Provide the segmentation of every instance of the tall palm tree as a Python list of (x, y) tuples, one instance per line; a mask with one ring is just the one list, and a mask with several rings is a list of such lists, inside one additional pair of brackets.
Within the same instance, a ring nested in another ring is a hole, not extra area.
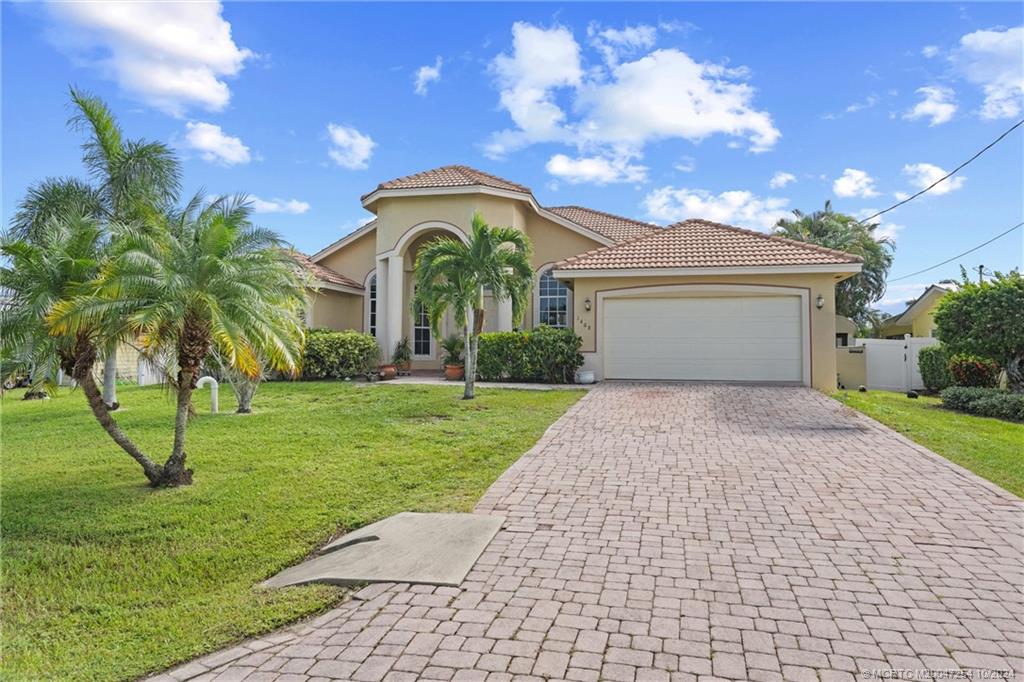
[(415, 266), (416, 288), (416, 301), (426, 307), (434, 334), (439, 335), (441, 321), (449, 307), (453, 312), (455, 321), (464, 330), (466, 354), (464, 399), (473, 399), (479, 336), (484, 324), (483, 291), (489, 287), (496, 301), (511, 299), (514, 325), (521, 322), (530, 294), (533, 273), (530, 265), (531, 245), (525, 234), (511, 227), (491, 227), (478, 212), (473, 215), (471, 234), (467, 243), (448, 237), (440, 237), (424, 245), (418, 254)]
[(843, 251), (858, 256), (862, 259), (862, 269), (860, 273), (839, 283), (836, 287), (836, 305), (837, 313), (848, 317), (863, 325), (871, 323), (871, 305), (881, 299), (885, 292), (885, 282), (893, 260), (894, 244), (890, 238), (876, 236), (877, 224), (863, 224), (851, 216), (833, 211), (828, 200), (823, 211), (816, 211), (808, 215), (798, 210), (793, 211), (795, 219), (781, 219), (776, 225), (775, 234), (796, 240)]
[(304, 334), (300, 312), (305, 296), (293, 262), (274, 233), (253, 226), (249, 220), (250, 208), (244, 197), (220, 198), (208, 204), (197, 194), (184, 209), (164, 216), (158, 229), (128, 227), (109, 265), (104, 269), (96, 293), (59, 303), (50, 317), (59, 333), (75, 333), (109, 311), (128, 320), (128, 329), (138, 334), (149, 352), (174, 356), (179, 370), (176, 378), (177, 402), (174, 442), (171, 454), (163, 466), (158, 486), (190, 484), (193, 472), (186, 468), (185, 436), (192, 396), (202, 363), (215, 345), (229, 365), (254, 378), (262, 371), (261, 356), (277, 371), (297, 371)]
[[(75, 113), (68, 123), (75, 129), (88, 134), (83, 144), (83, 164), (98, 187), (95, 191), (105, 223), (122, 224), (143, 221), (157, 210), (176, 201), (180, 188), (180, 165), (172, 149), (163, 143), (140, 140), (127, 140), (111, 111), (101, 99), (71, 87), (70, 96)], [(116, 407), (116, 350), (122, 338), (115, 337), (106, 340), (103, 348), (104, 362), (104, 400), (108, 406)]]
[(116, 443), (139, 463), (150, 482), (154, 483), (160, 478), (161, 468), (148, 457), (120, 430), (103, 399), (93, 376), (93, 369), (98, 353), (97, 345), (108, 337), (112, 318), (106, 314), (98, 314), (87, 324), (82, 324), (72, 333), (59, 333), (49, 321), (51, 314), (60, 303), (91, 294), (105, 248), (104, 231), (93, 217), (75, 213), (62, 214), (54, 211), (47, 220), (32, 225), (31, 238), (7, 235), (0, 244), (0, 252), (7, 258), (0, 270), (0, 285), (7, 289), (9, 302), (0, 313), (4, 352), (21, 357), (33, 368), (33, 388), (45, 383), (52, 387), (58, 368), (77, 381), (98, 421)]

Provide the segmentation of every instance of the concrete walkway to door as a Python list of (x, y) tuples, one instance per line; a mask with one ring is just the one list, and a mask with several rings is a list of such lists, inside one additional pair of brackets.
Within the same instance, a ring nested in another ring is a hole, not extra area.
[(787, 680), (880, 679), (894, 671), (923, 671), (1004, 670), (1024, 674), (1024, 563), (1024, 502), (811, 389), (725, 385), (605, 383), (592, 391), (563, 416), (538, 443), (492, 486), (476, 509), (509, 518), (460, 588), (376, 584), (320, 618), (215, 654), (168, 673), (166, 678), (289, 682), (304, 680), (524, 680), (547, 679), (634, 681), (718, 679)]

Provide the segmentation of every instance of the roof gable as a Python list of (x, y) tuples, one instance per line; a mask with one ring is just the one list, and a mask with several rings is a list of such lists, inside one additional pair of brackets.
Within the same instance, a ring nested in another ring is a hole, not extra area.
[(913, 321), (918, 315), (927, 310), (936, 302), (949, 292), (949, 289), (933, 284), (928, 287), (918, 298), (911, 302), (903, 312), (898, 315), (887, 319), (884, 323), (885, 326), (899, 326), (912, 324)]
[(661, 229), (659, 226), (580, 206), (571, 205), (555, 207), (544, 207), (549, 211), (575, 223), (603, 235), (616, 242), (622, 242)]
[(561, 261), (554, 267), (559, 270), (600, 270), (804, 266), (827, 266), (860, 264), (860, 259), (848, 253), (777, 236), (703, 220), (687, 220), (659, 230), (654, 230), (616, 245), (602, 248)]
[(363, 285), (327, 267), (314, 262), (306, 254), (293, 250), (288, 253), (302, 268), (320, 282), (323, 283), (360, 290), (364, 289)]
[(448, 165), (382, 182), (372, 191), (362, 196), (363, 201), (375, 192), (390, 190), (406, 190), (480, 186), (520, 193), (531, 194), (531, 190), (525, 186), (465, 165)]

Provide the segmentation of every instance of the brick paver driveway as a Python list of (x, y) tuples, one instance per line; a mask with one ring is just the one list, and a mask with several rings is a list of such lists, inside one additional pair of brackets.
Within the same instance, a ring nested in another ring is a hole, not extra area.
[(727, 679), (852, 680), (899, 671), (1010, 670), (1023, 675), (1022, 501), (813, 391), (801, 388), (668, 384), (606, 384), (592, 391), (555, 424), (542, 440), (493, 485), (476, 509), (509, 517), (461, 589), (377, 584), (321, 618), (210, 656), (170, 674), (221, 680), (520, 680), (546, 678), (581, 680), (662, 680)]

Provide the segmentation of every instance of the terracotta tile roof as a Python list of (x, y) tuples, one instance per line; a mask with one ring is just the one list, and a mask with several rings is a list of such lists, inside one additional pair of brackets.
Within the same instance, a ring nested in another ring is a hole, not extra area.
[(579, 206), (572, 206), (546, 207), (546, 209), (574, 223), (599, 233), (617, 242), (625, 241), (661, 229), (661, 227), (604, 212)]
[(288, 253), (298, 264), (319, 281), (359, 289), (364, 289), (363, 285), (329, 268), (313, 262), (309, 257), (302, 253), (294, 250)]
[(594, 250), (562, 261), (554, 267), (560, 270), (596, 270), (762, 266), (821, 265), (859, 263), (860, 259), (847, 253), (785, 238), (703, 220), (687, 220), (660, 230), (656, 230), (619, 244)]
[[(383, 182), (378, 185), (374, 191), (383, 190), (436, 188), (473, 186), (480, 185), (500, 189), (529, 194), (531, 190), (524, 186), (485, 172), (463, 165), (448, 165)], [(371, 192), (362, 197), (370, 196)]]

